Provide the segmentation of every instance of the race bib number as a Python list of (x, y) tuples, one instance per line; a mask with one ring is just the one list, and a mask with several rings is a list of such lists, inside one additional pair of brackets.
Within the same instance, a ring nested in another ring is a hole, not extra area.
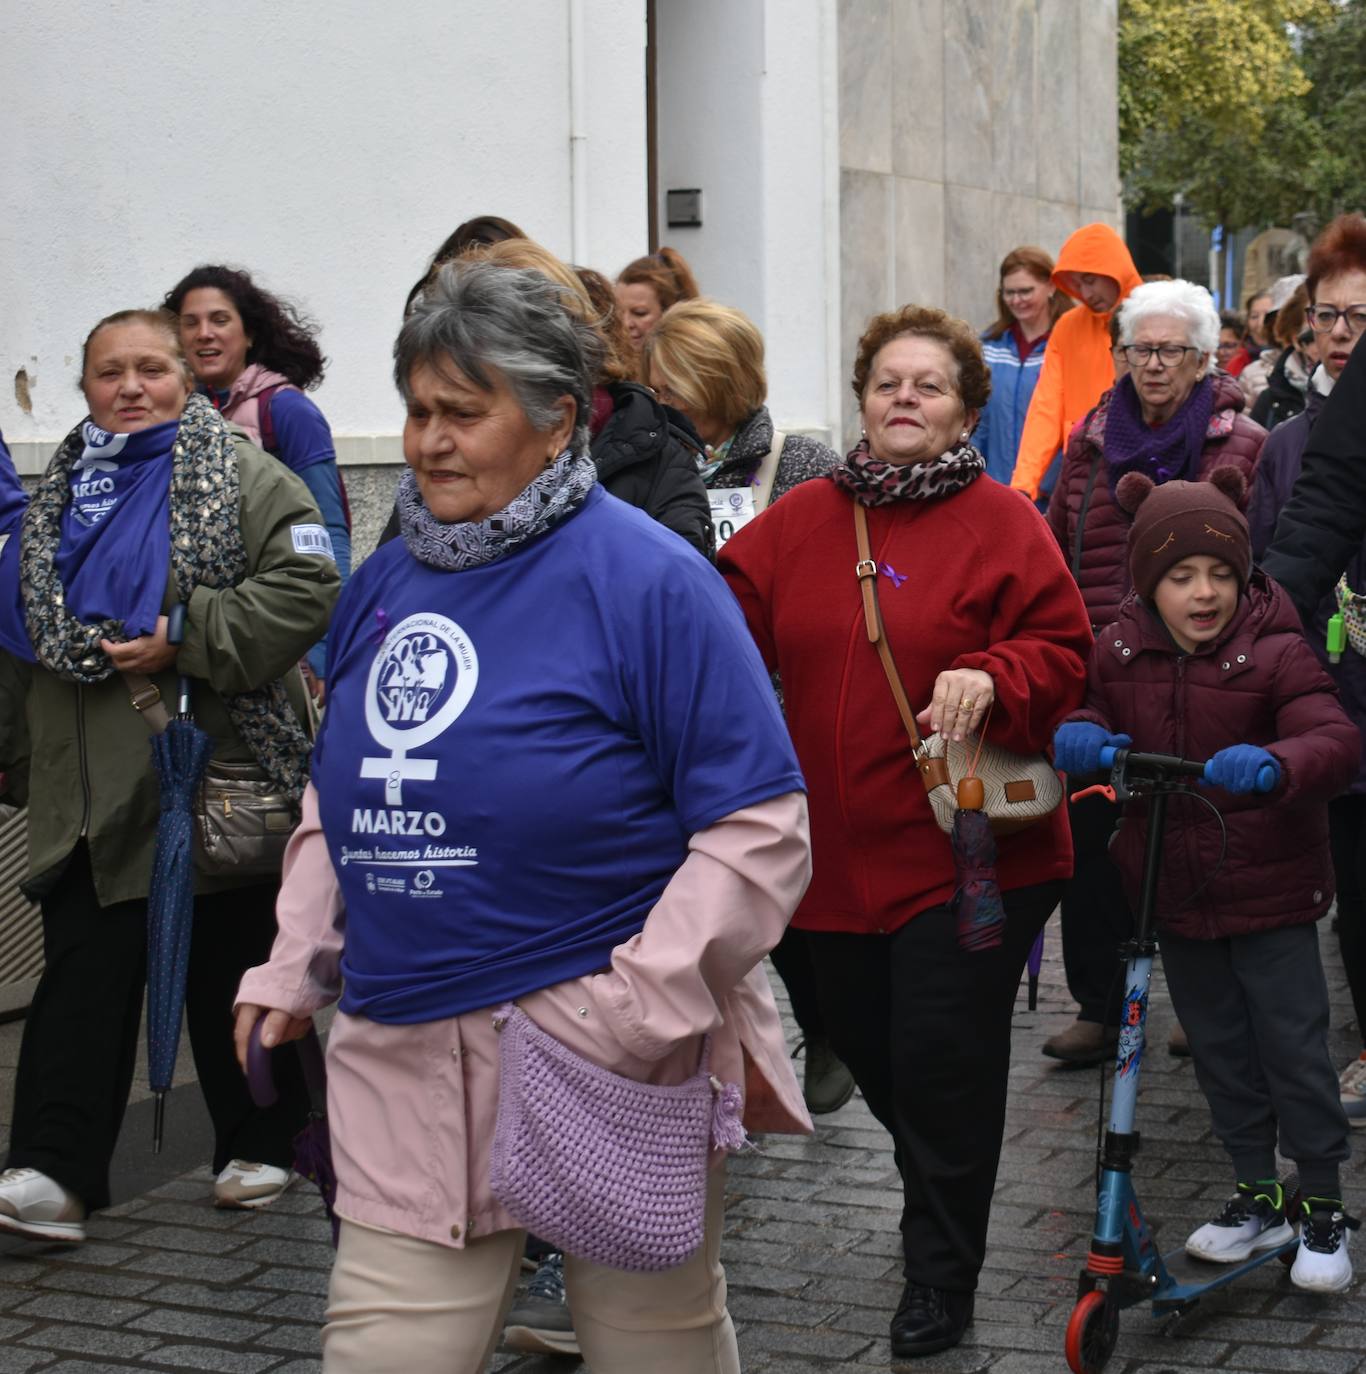
[(324, 526), (313, 524), (291, 526), (294, 550), (298, 553), (322, 555), (331, 560), (336, 561), (330, 534)]
[(708, 490), (711, 514), (715, 531), (717, 548), (721, 548), (734, 533), (752, 520), (756, 514), (754, 491), (750, 487)]

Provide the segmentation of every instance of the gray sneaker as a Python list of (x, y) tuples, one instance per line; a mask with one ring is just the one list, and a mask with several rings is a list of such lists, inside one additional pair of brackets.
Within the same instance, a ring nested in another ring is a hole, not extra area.
[(502, 1341), (508, 1349), (524, 1353), (579, 1356), (580, 1352), (566, 1300), (562, 1253), (551, 1253), (541, 1261), (520, 1299), (507, 1314)]

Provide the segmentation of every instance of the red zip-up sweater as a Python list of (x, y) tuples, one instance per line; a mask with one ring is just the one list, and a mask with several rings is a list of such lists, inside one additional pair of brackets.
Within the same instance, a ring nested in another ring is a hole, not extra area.
[[(889, 934), (920, 912), (950, 900), (956, 886), (950, 840), (936, 824), (874, 646), (867, 640), (858, 581), (852, 498), (827, 479), (804, 482), (727, 542), (718, 559), (768, 666), (781, 674), (788, 722), (808, 785), (815, 876), (792, 922), (801, 929)], [(928, 706), (937, 674), (949, 668), (976, 668), (992, 675), (997, 695), (987, 738), (1017, 752), (1040, 751), (1050, 743), (1054, 726), (1081, 702), (1091, 635), (1085, 607), (1042, 517), (1018, 494), (985, 477), (945, 500), (899, 502), (868, 510), (873, 554), (879, 566), (878, 591), (888, 639), (913, 706)], [(1005, 890), (1070, 876), (1073, 858), (1065, 811), (999, 842), (999, 878)]]

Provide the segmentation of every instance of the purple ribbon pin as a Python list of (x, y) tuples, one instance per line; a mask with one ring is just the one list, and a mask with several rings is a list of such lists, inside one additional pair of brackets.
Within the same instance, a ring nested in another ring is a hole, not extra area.
[(906, 576), (898, 574), (889, 563), (883, 563), (880, 567), (880, 571), (893, 582), (894, 589), (899, 589), (906, 580)]

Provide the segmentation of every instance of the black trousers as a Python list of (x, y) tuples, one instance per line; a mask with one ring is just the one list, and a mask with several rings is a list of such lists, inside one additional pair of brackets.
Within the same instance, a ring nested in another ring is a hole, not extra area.
[[(93, 885), (87, 848), (82, 842), (42, 907), (45, 967), (26, 1022), (21, 1045), (7, 1167), (33, 1167), (53, 1178), (92, 1209), (109, 1205), (109, 1169), (134, 1075), (147, 966), (146, 901), (131, 901), (100, 908)], [(187, 988), (186, 1017), (195, 1066), (215, 1132), (214, 1172), (234, 1157), (284, 1167), (292, 1161), (292, 1139), (306, 1121), (309, 1100), (294, 1046), (276, 1050), (273, 1067), (280, 1100), (265, 1111), (253, 1105), (234, 1055), (232, 1008), (239, 980), (247, 968), (267, 960), (275, 932), (274, 902), (278, 884), (268, 883), (196, 899)]]
[(1330, 836), (1337, 891), (1338, 936), (1359, 1035), (1366, 1046), (1366, 794), (1348, 794), (1335, 799), (1329, 806)]
[(827, 1033), (821, 1012), (815, 971), (807, 932), (789, 925), (770, 956), (788, 993), (793, 1016), (807, 1044), (827, 1039)]
[(942, 1289), (972, 1291), (984, 1260), (990, 1208), (1004, 1129), (1012, 1012), (1027, 953), (1058, 900), (1063, 884), (1054, 882), (1005, 893), (1007, 925), (1002, 946), (969, 954), (958, 947), (953, 914), (944, 906), (922, 912), (891, 936), (808, 932), (821, 1008), (833, 1047), (852, 1072), (874, 1116), (890, 1132), (905, 1194), (901, 1224), (906, 1278)]
[(1074, 875), (1064, 886), (1061, 902), (1062, 949), (1069, 992), (1080, 1008), (1079, 1020), (1117, 1027), (1123, 991), (1119, 947), (1133, 934), (1133, 914), (1118, 870), (1109, 855), (1108, 846), (1121, 809), (1097, 796), (1068, 805), (1075, 856)]

